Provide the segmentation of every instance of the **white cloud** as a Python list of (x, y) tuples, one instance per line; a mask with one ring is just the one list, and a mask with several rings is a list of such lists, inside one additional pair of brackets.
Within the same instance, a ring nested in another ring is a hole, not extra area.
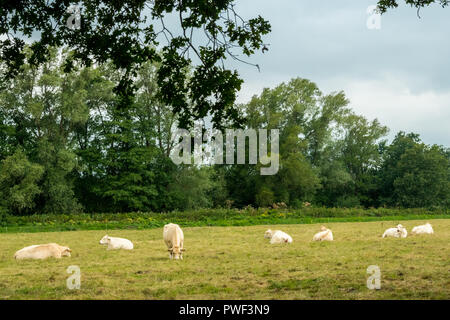
[(350, 105), (355, 112), (361, 114), (370, 119), (378, 118), (381, 123), (388, 126), (391, 130), (389, 137), (393, 138), (398, 131), (402, 131), (419, 133), (423, 141), (429, 144), (441, 144), (446, 146), (450, 146), (450, 90), (446, 92), (441, 92), (427, 91), (418, 93), (414, 93), (399, 79), (391, 77), (387, 77), (381, 80), (359, 82), (355, 81), (350, 81), (344, 84), (343, 89), (351, 102)]

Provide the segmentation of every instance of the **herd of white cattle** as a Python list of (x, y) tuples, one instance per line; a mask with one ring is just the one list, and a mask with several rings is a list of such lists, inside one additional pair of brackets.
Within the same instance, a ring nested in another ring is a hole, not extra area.
[[(55, 243), (38, 245), (31, 245), (17, 251), (14, 255), (14, 259), (45, 259), (50, 257), (59, 258), (66, 256), (70, 258), (72, 250), (69, 247), (61, 246)], [(163, 233), (163, 238), (169, 252), (169, 259), (183, 259), (183, 253), (185, 250), (183, 246), (184, 240), (184, 235), (182, 230), (179, 225), (171, 223), (164, 226)], [(130, 250), (134, 248), (133, 244), (130, 240), (122, 238), (112, 237), (106, 235), (98, 242), (102, 245), (107, 245), (107, 250), (123, 249)], [(269, 229), (264, 233), (264, 238), (270, 239), (270, 244), (293, 243), (292, 237), (286, 233), (280, 230), (273, 230)], [(396, 227), (387, 229), (383, 234), (381, 238), (391, 237), (402, 238), (406, 238), (408, 233), (405, 227), (399, 224)], [(333, 235), (332, 231), (324, 226), (322, 226), (319, 232), (313, 236), (313, 241), (333, 241)], [(424, 225), (416, 226), (411, 230), (411, 234), (415, 235), (422, 234), (433, 234), (434, 232), (430, 222)]]

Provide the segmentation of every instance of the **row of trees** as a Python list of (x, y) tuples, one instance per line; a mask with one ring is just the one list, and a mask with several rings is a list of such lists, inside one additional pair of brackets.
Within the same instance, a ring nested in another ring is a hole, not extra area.
[[(258, 167), (253, 165), (207, 165), (199, 166), (175, 165), (168, 156), (173, 148), (172, 135), (178, 121), (171, 108), (161, 102), (158, 83), (158, 64), (144, 63), (133, 80), (138, 89), (134, 97), (117, 94), (114, 89), (120, 83), (121, 75), (112, 65), (74, 68), (70, 73), (63, 72), (63, 66), (70, 53), (52, 49), (48, 60), (38, 68), (25, 63), (16, 77), (3, 84), (0, 96), (0, 210), (12, 214), (44, 213), (154, 211), (183, 210), (202, 207), (237, 206), (268, 206), (278, 201), (297, 208), (305, 201), (327, 206), (401, 206), (405, 207), (448, 206), (450, 195), (450, 150), (436, 145), (428, 146), (421, 142), (417, 134), (399, 132), (389, 146), (385, 139), (388, 129), (376, 120), (371, 121), (353, 113), (343, 92), (324, 95), (315, 84), (305, 79), (294, 79), (273, 89), (266, 89), (248, 103), (237, 107), (248, 128), (280, 129), (280, 171), (274, 176), (261, 176)], [(132, 99), (124, 104), (123, 99)]]
[(343, 92), (324, 95), (315, 84), (308, 80), (296, 78), (273, 89), (265, 89), (260, 96), (255, 96), (248, 104), (241, 106), (248, 119), (247, 125), (254, 128), (280, 128), (280, 172), (273, 176), (261, 176), (254, 172), (253, 168), (236, 166), (223, 169), (230, 181), (228, 190), (238, 205), (255, 204), (259, 206), (267, 206), (275, 202), (282, 202), (298, 208), (305, 200), (321, 205), (347, 207), (361, 206), (368, 207), (388, 206), (409, 207), (448, 206), (450, 202), (450, 177), (449, 172), (450, 150), (436, 145), (430, 146), (423, 144), (417, 134), (399, 132), (389, 146), (385, 138), (389, 129), (381, 124), (377, 120), (369, 121), (362, 116), (354, 114), (348, 107), (348, 101)]

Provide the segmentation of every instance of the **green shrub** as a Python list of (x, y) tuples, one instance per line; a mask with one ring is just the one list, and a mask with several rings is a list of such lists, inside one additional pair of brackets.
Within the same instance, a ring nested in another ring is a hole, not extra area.
[(237, 226), (265, 224), (285, 224), (326, 222), (331, 221), (364, 221), (396, 219), (431, 218), (443, 218), (450, 217), (448, 209), (419, 209), (380, 208), (376, 209), (310, 207), (299, 209), (285, 208), (287, 209), (257, 208), (247, 207), (243, 209), (205, 209), (182, 211), (175, 211), (162, 213), (148, 212), (120, 213), (105, 213), (99, 214), (93, 213), (32, 215), (26, 216), (10, 216), (0, 209), (0, 232), (39, 231), (79, 230), (118, 229), (135, 229), (158, 228), (169, 222), (177, 223), (183, 226)]

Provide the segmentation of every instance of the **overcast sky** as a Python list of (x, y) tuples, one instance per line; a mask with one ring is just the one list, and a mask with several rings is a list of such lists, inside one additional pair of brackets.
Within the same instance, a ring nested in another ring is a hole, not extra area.
[(265, 86), (271, 88), (294, 77), (306, 78), (316, 83), (324, 93), (344, 90), (354, 111), (371, 119), (377, 118), (391, 129), (390, 139), (400, 130), (419, 133), (423, 141), (429, 144), (438, 144), (450, 146), (450, 6), (444, 9), (437, 5), (420, 10), (421, 19), (417, 18), (416, 10), (406, 6), (394, 9), (382, 16), (380, 30), (367, 28), (367, 8), (377, 1), (355, 0), (277, 0), (237, 0), (237, 11), (247, 18), (253, 17), (259, 14), (271, 22), (272, 31), (265, 41), (270, 44), (269, 51), (251, 58), (250, 62), (260, 64), (261, 73), (256, 68), (236, 62), (232, 66), (238, 69), (245, 82), (239, 96), (239, 102), (246, 102), (255, 94), (259, 94)]

